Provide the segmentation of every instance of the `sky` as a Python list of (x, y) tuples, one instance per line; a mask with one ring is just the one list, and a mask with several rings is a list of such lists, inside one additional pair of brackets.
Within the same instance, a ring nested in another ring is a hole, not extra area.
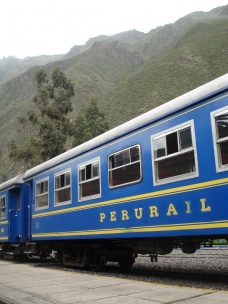
[(173, 23), (182, 17), (192, 12), (199, 11), (207, 12), (216, 7), (228, 4), (228, 0), (0, 0), (0, 59), (4, 57), (13, 56), (20, 58), (31, 56), (65, 54), (75, 45), (84, 45), (90, 38), (102, 35), (113, 35), (122, 32), (135, 29), (142, 32), (147, 33), (151, 30), (169, 23)]

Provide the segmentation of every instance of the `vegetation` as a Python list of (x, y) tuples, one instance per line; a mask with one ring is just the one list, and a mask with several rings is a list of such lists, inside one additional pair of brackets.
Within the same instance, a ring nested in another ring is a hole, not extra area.
[(84, 106), (81, 111), (78, 115), (76, 119), (74, 131), (74, 137), (73, 146), (76, 146), (83, 143), (103, 133), (109, 129), (109, 127), (108, 123), (105, 118), (105, 114), (101, 111), (99, 109), (96, 100), (96, 98), (91, 98), (91, 102), (88, 106)]
[(222, 239), (218, 239), (213, 241), (213, 245), (227, 245), (228, 247), (228, 240)]
[(43, 69), (39, 69), (36, 74), (37, 94), (34, 96), (33, 101), (35, 103), (37, 111), (32, 110), (28, 113), (26, 118), (21, 118), (20, 122), (24, 124), (31, 123), (37, 126), (39, 130), (38, 135), (32, 135), (28, 140), (25, 145), (18, 146), (15, 141), (10, 141), (10, 158), (15, 162), (23, 162), (27, 168), (31, 167), (58, 155), (65, 151), (65, 144), (69, 136), (72, 132), (72, 126), (68, 116), (67, 118), (68, 113), (72, 111), (72, 105), (70, 100), (74, 93), (73, 85), (66, 77), (64, 73), (57, 67), (52, 71), (52, 83), (48, 80), (47, 75)]
[(29, 168), (56, 156), (62, 153), (66, 150), (66, 142), (70, 141), (70, 137), (73, 136), (73, 145), (76, 146), (108, 130), (109, 127), (103, 112), (99, 110), (95, 97), (91, 97), (91, 103), (87, 106), (83, 106), (77, 117), (74, 125), (67, 116), (72, 110), (71, 98), (74, 94), (73, 84), (67, 79), (65, 74), (57, 67), (52, 71), (52, 83), (48, 80), (47, 75), (43, 69), (39, 69), (36, 73), (37, 94), (32, 98), (36, 106), (36, 111), (30, 110), (26, 117), (20, 117), (19, 121), (26, 129), (28, 134), (29, 124), (36, 125), (39, 131), (34, 135), (30, 136), (25, 144), (18, 146), (13, 139), (10, 143), (10, 159), (16, 163), (23, 163), (24, 168)]

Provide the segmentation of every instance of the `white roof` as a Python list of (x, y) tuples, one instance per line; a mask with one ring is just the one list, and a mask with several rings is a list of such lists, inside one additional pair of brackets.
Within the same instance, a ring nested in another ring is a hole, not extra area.
[(0, 191), (2, 191), (13, 187), (19, 184), (23, 184), (24, 182), (23, 178), (24, 174), (20, 174), (22, 175), (19, 175), (1, 184), (0, 185)]
[(147, 124), (160, 117), (168, 114), (196, 101), (222, 90), (228, 88), (228, 73), (193, 90), (172, 100), (141, 115), (129, 121), (94, 138), (90, 140), (51, 159), (27, 171), (24, 176), (24, 180), (27, 180), (36, 175), (54, 166), (70, 159), (80, 154), (90, 150), (124, 134), (130, 132), (135, 129), (137, 129)]

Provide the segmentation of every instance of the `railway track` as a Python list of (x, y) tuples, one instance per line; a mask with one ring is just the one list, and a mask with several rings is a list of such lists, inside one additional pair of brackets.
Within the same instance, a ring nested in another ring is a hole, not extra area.
[(187, 255), (176, 252), (176, 253), (165, 256), (159, 256), (157, 263), (151, 263), (148, 256), (139, 256), (136, 261), (133, 267), (127, 270), (122, 270), (113, 264), (107, 264), (106, 269), (105, 267), (106, 275), (109, 273), (114, 276), (125, 277), (135, 280), (145, 281), (154, 283), (175, 285), (178, 286), (182, 286), (206, 288), (218, 290), (223, 290), (228, 291), (228, 250), (225, 252), (219, 252), (215, 255), (208, 251), (207, 253), (199, 253), (191, 255)]
[[(197, 253), (189, 255), (184, 254), (179, 250), (174, 250), (172, 254), (162, 256), (158, 256), (158, 262), (151, 263), (149, 256), (140, 256), (136, 259), (136, 263), (130, 269), (124, 270), (119, 267), (117, 263), (107, 263), (104, 271), (96, 273), (96, 275), (116, 277), (126, 279), (124, 278), (140, 281), (144, 281), (154, 283), (165, 284), (179, 286), (183, 286), (214, 289), (215, 290), (223, 290), (228, 291), (228, 250), (220, 250), (208, 249), (206, 250), (199, 250)], [(94, 274), (94, 272), (87, 270), (75, 268), (66, 268), (61, 265), (61, 263), (55, 262), (37, 262), (32, 265), (39, 267), (46, 267), (64, 270), (64, 271), (77, 272), (83, 272), (89, 274)]]
[[(108, 262), (103, 272), (96, 272), (96, 275), (103, 276), (108, 276), (147, 282), (179, 286), (184, 286), (198, 288), (205, 288), (228, 291), (228, 250), (215, 250), (209, 249), (207, 250), (201, 250), (194, 254), (188, 255), (182, 253), (178, 250), (176, 250), (171, 254), (164, 256), (158, 256), (158, 262), (151, 263), (149, 256), (140, 256), (136, 259), (136, 263), (129, 269), (125, 270), (120, 268), (117, 263)], [(63, 266), (60, 262), (51, 260), (46, 261), (32, 260), (26, 262), (26, 263), (35, 267), (41, 267), (53, 269), (57, 269), (70, 272), (82, 272), (88, 274), (94, 275), (94, 272), (84, 269)]]

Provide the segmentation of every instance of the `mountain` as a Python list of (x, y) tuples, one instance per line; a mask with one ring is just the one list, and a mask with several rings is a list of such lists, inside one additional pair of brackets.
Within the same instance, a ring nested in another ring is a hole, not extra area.
[(81, 45), (77, 45), (71, 48), (71, 49), (64, 57), (64, 59), (68, 59), (76, 56), (90, 49), (95, 42), (108, 41), (119, 41), (124, 43), (133, 44), (135, 43), (146, 34), (143, 33), (135, 30), (131, 30), (131, 31), (124, 32), (114, 35), (110, 36), (102, 35), (92, 38), (91, 38), (87, 41), (85, 45), (79, 46)]
[[(75, 95), (72, 100), (74, 110), (71, 116), (73, 121), (83, 103), (87, 103), (92, 95), (96, 95), (100, 106), (105, 112), (111, 127), (118, 125), (169, 100), (182, 94), (227, 72), (228, 68), (228, 5), (216, 8), (209, 12), (195, 12), (184, 17), (171, 24), (151, 30), (148, 34), (141, 33), (134, 30), (111, 36), (101, 36), (89, 39), (85, 46), (75, 46), (66, 54), (54, 61), (42, 66), (49, 76), (55, 65), (59, 66), (72, 81), (74, 85)], [(0, 85), (0, 152), (0, 179), (13, 176), (18, 173), (18, 169), (11, 164), (8, 157), (8, 140), (13, 139), (23, 142), (27, 135), (25, 131), (18, 123), (18, 117), (25, 115), (26, 111), (34, 106), (31, 101), (35, 91), (34, 74), (38, 67), (34, 66), (18, 76)]]
[(0, 59), (0, 84), (16, 77), (20, 75), (32, 67), (37, 66), (42, 66), (48, 64), (46, 63), (54, 62), (63, 58), (64, 55), (55, 55), (51, 56), (43, 55), (41, 56), (31, 57), (27, 57), (23, 59), (20, 59), (13, 56), (7, 57), (2, 58), (4, 59)]
[[(212, 18), (213, 15), (209, 15), (203, 14), (204, 18), (196, 19), (196, 13), (182, 20), (178, 20), (175, 24), (166, 26), (155, 32), (167, 42), (162, 49), (162, 44), (158, 43), (154, 51), (150, 50), (152, 55), (138, 71), (108, 96), (108, 107), (104, 108), (113, 126), (124, 122), (130, 119), (178, 96), (228, 72), (228, 15), (221, 15), (221, 18)], [(154, 33), (149, 33), (150, 39), (160, 41)], [(186, 28), (186, 19), (190, 26), (187, 32)], [(178, 34), (178, 40), (175, 32), (179, 32), (182, 26), (183, 31)], [(124, 107), (124, 115), (120, 109)], [(151, 43), (151, 49), (156, 43)], [(174, 37), (170, 42), (170, 35)], [(169, 34), (166, 34), (167, 27)], [(197, 20), (194, 24), (192, 20)], [(148, 48), (145, 53), (148, 54)]]

